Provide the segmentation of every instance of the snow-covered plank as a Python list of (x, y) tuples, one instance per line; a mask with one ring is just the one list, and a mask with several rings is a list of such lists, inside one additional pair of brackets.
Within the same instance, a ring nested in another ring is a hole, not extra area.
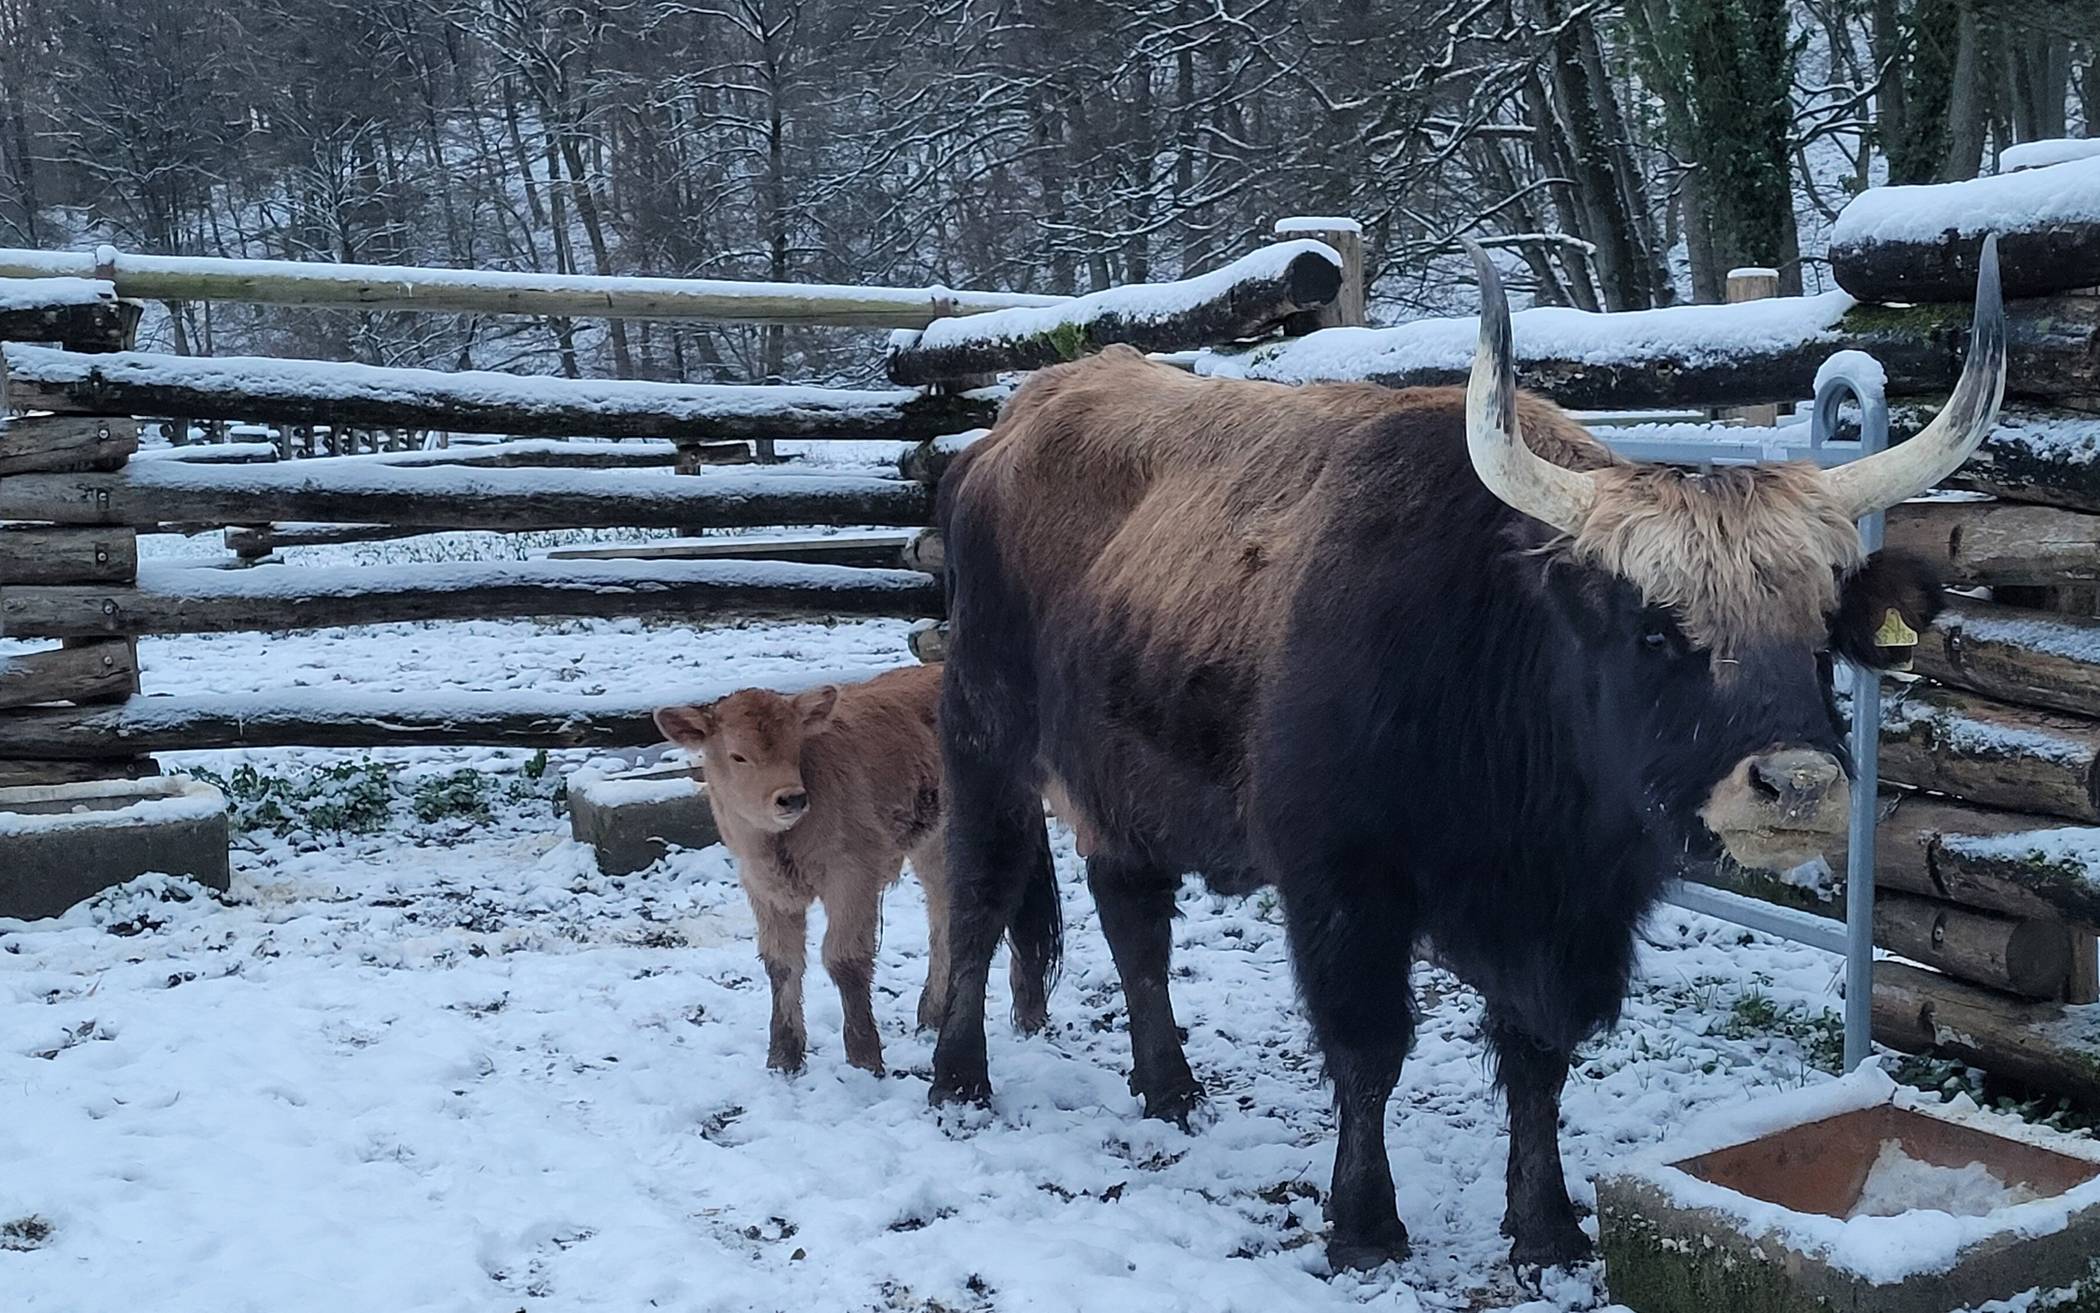
[[(1953, 486), (1991, 493), (2007, 500), (2032, 502), (2100, 513), (2100, 414), (2008, 407), (2000, 412), (1996, 425), (1972, 458), (1947, 481)], [(1915, 433), (1932, 417), (1934, 407), (1905, 405), (1891, 408), (1891, 432), (1901, 435)]]
[(976, 429), (967, 432), (928, 440), (905, 452), (898, 460), (899, 473), (905, 478), (928, 486), (937, 485), (948, 467), (962, 451), (988, 434), (989, 429)]
[(139, 425), (134, 419), (90, 416), (45, 415), (9, 417), (0, 414), (0, 475), (118, 466), (137, 451)]
[(406, 564), (345, 569), (283, 566), (239, 571), (203, 570), (150, 563), (141, 569), (135, 586), (0, 586), (0, 636), (59, 637), (277, 631), (417, 621), (565, 616), (660, 617), (683, 620), (757, 614), (926, 617), (941, 614), (939, 583), (915, 571), (760, 561), (532, 561), (520, 562)]
[(908, 545), (931, 530), (903, 531), (812, 536), (807, 534), (765, 534), (696, 538), (555, 550), (545, 553), (548, 560), (715, 560), (782, 561), (874, 568), (898, 568)]
[(140, 308), (119, 301), (111, 284), (84, 277), (0, 278), (0, 341), (56, 342), (84, 351), (115, 351), (127, 345), (138, 318)]
[(1227, 343), (1261, 335), (1288, 318), (1332, 302), (1341, 288), (1342, 258), (1322, 242), (1300, 239), (1264, 247), (1218, 270), (1180, 281), (1104, 289), (1055, 306), (1016, 309), (934, 322), (916, 337), (900, 334), (888, 356), (889, 377), (899, 383), (923, 384), (1008, 370), (1035, 369), (1120, 344), (1150, 352)]
[(2016, 704), (2085, 715), (2100, 711), (2100, 619), (2028, 610), (1952, 595), (1947, 609), (1921, 637), (1914, 658), (1919, 672), (1941, 682)]
[(128, 696), (140, 687), (135, 645), (122, 639), (112, 639), (0, 657), (0, 708), (12, 708), (62, 700), (75, 701)]
[(1958, 500), (1940, 498), (1910, 502), (1890, 509), (1886, 519), (1886, 543), (1932, 561), (1950, 583), (1982, 585), (2049, 585), (2100, 580), (2100, 517), (2047, 506), (1999, 502), (1973, 498)]
[(151, 461), (108, 474), (39, 474), (0, 479), (0, 519), (40, 520), (66, 524), (189, 525), (221, 526), (303, 521), (505, 531), (570, 528), (734, 528), (796, 525), (921, 526), (931, 518), (928, 490), (900, 479), (780, 472), (677, 477), (643, 472), (527, 469), (411, 468), (337, 460), (226, 467)]
[(1832, 228), (1830, 254), (1837, 284), (1860, 300), (1913, 302), (1961, 299), (1973, 290), (1983, 237), (1997, 234), (2003, 290), (2007, 296), (2033, 296), (2100, 285), (2100, 154), (2040, 168), (1950, 183), (1872, 188), (1849, 203)]
[[(1614, 410), (1745, 405), (1806, 399), (1818, 370), (1835, 350), (1863, 350), (1880, 360), (1897, 392), (1927, 394), (1948, 392), (1959, 372), (1972, 307), (1958, 303), (1900, 308), (1860, 305), (1842, 291), (1815, 296), (1607, 313), (1542, 306), (1513, 314), (1515, 364), (1520, 383), (1569, 407)], [(1462, 384), (1467, 377), (1477, 336), (1476, 317), (1419, 320), (1387, 328), (1333, 328), (1242, 352), (1207, 351), (1197, 362), (1198, 373), (1286, 382), (1369, 381), (1395, 387)], [(2100, 298), (2057, 297), (2008, 305), (2008, 395), (2049, 400), (2100, 392)]]
[(154, 415), (536, 436), (651, 437), (687, 441), (766, 439), (916, 439), (990, 423), (998, 403), (986, 395), (927, 395), (910, 389), (854, 390), (796, 386), (718, 385), (590, 380), (479, 371), (450, 372), (251, 357), (196, 358), (134, 352), (94, 355), (20, 346), (5, 349), (9, 401), (18, 408), (76, 413)]
[[(106, 707), (29, 709), (0, 718), (0, 759), (93, 760), (138, 753), (230, 748), (313, 747), (369, 748), (456, 745), (534, 748), (639, 748), (663, 743), (652, 713), (663, 706), (704, 703), (749, 685), (754, 681), (732, 674), (706, 684), (648, 685), (620, 695), (583, 696), (528, 692), (464, 693), (421, 696), (311, 688), (267, 693), (134, 698)], [(873, 669), (809, 670), (765, 683), (789, 692), (829, 683), (854, 683), (879, 673)]]
[(80, 527), (27, 524), (0, 524), (0, 584), (41, 584), (127, 582), (135, 576), (138, 566), (137, 536), (133, 529), (106, 526)]
[(2020, 143), (2006, 147), (1999, 155), (1999, 170), (2001, 174), (2091, 158), (2100, 157), (2100, 139), (2055, 138)]
[(1916, 685), (1887, 700), (1882, 715), (1881, 772), (1886, 780), (1984, 805), (2087, 822), (2100, 822), (2100, 778), (2096, 778), (2096, 763), (2100, 763), (2100, 721), (2004, 705), (1958, 690)]
[(0, 279), (110, 276), (116, 295), (143, 300), (216, 300), (246, 303), (477, 314), (483, 313), (871, 327), (917, 328), (945, 316), (1055, 303), (1059, 298), (1041, 295), (948, 289), (943, 287), (890, 288), (649, 277), (618, 277), (128, 254), (106, 246), (92, 253), (0, 248)]

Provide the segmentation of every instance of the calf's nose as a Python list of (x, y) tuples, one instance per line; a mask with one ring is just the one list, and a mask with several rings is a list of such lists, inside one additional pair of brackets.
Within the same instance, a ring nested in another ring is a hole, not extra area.
[(774, 801), (777, 808), (784, 814), (799, 814), (807, 809), (808, 801), (806, 790), (798, 789), (787, 789), (776, 793)]
[(1748, 778), (1751, 788), (1777, 809), (1785, 821), (1799, 821), (1816, 815), (1844, 776), (1839, 763), (1827, 753), (1803, 749), (1766, 753), (1749, 762)]

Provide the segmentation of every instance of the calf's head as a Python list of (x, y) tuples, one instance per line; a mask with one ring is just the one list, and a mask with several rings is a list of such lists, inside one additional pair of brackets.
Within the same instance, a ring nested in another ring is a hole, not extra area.
[(656, 712), (655, 721), (671, 742), (699, 754), (712, 805), (758, 830), (783, 834), (805, 817), (811, 801), (802, 772), (803, 749), (808, 739), (829, 730), (838, 695), (836, 687), (826, 686), (791, 696), (760, 689), (745, 689), (706, 705), (669, 708)]
[(1929, 427), (1893, 449), (1826, 471), (1807, 463), (1699, 470), (1622, 462), (1577, 472), (1534, 454), (1520, 434), (1507, 307), (1492, 265), (1474, 248), (1485, 301), (1467, 408), (1468, 445), (1475, 471), (1497, 497), (1557, 533), (1527, 536), (1542, 603), (1577, 647), (1576, 676), (1550, 694), (1579, 719), (1598, 778), (1630, 784), (1652, 830), (1687, 849), (1718, 843), (1745, 865), (1790, 866), (1827, 850), (1844, 834), (1849, 808), (1849, 763), (1831, 691), (1833, 655), (1878, 668), (1902, 657), (1889, 648), (1928, 624), (1938, 609), (1938, 580), (1920, 561), (1884, 553), (1866, 555), (1855, 521), (1922, 492), (1956, 469), (1990, 429), (2003, 393), (2006, 351), (1994, 238), (1984, 247), (1968, 360), (1951, 400)]

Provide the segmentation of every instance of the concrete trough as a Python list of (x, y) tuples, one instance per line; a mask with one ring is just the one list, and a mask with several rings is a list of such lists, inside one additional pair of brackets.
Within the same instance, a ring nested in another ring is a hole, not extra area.
[(699, 849), (721, 841), (703, 785), (695, 782), (691, 768), (680, 764), (614, 774), (583, 770), (570, 774), (567, 784), (572, 837), (594, 849), (600, 871), (608, 875), (627, 875), (654, 865), (673, 847)]
[(229, 884), (229, 827), (225, 799), (218, 789), (185, 776), (0, 788), (0, 917), (26, 919), (57, 916), (84, 899), (149, 872), (184, 876), (224, 891)]
[(1599, 1225), (1610, 1297), (1638, 1313), (1950, 1313), (1989, 1306), (2100, 1313), (2100, 1145), (1978, 1109), (1966, 1099), (1942, 1105), (1868, 1067), (1839, 1082), (1772, 1099), (1694, 1130), (1670, 1147), (1598, 1180)]

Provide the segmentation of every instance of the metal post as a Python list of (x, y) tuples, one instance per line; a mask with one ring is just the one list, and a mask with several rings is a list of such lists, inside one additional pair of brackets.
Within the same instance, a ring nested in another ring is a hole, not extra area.
[[(1856, 665), (1852, 670), (1851, 737), (1854, 777), (1849, 825), (1846, 888), (1846, 952), (1843, 1066), (1849, 1072), (1870, 1057), (1874, 954), (1875, 852), (1878, 811), (1878, 758), (1882, 679), (1878, 673)], [(1811, 444), (1819, 445), (1836, 427), (1840, 405), (1849, 394), (1860, 404), (1860, 457), (1884, 450), (1888, 437), (1888, 413), (1880, 368), (1869, 360), (1834, 359), (1839, 368), (1826, 370), (1814, 403)], [(1878, 511), (1859, 521), (1862, 543), (1869, 553), (1879, 550), (1883, 542), (1884, 515)]]

